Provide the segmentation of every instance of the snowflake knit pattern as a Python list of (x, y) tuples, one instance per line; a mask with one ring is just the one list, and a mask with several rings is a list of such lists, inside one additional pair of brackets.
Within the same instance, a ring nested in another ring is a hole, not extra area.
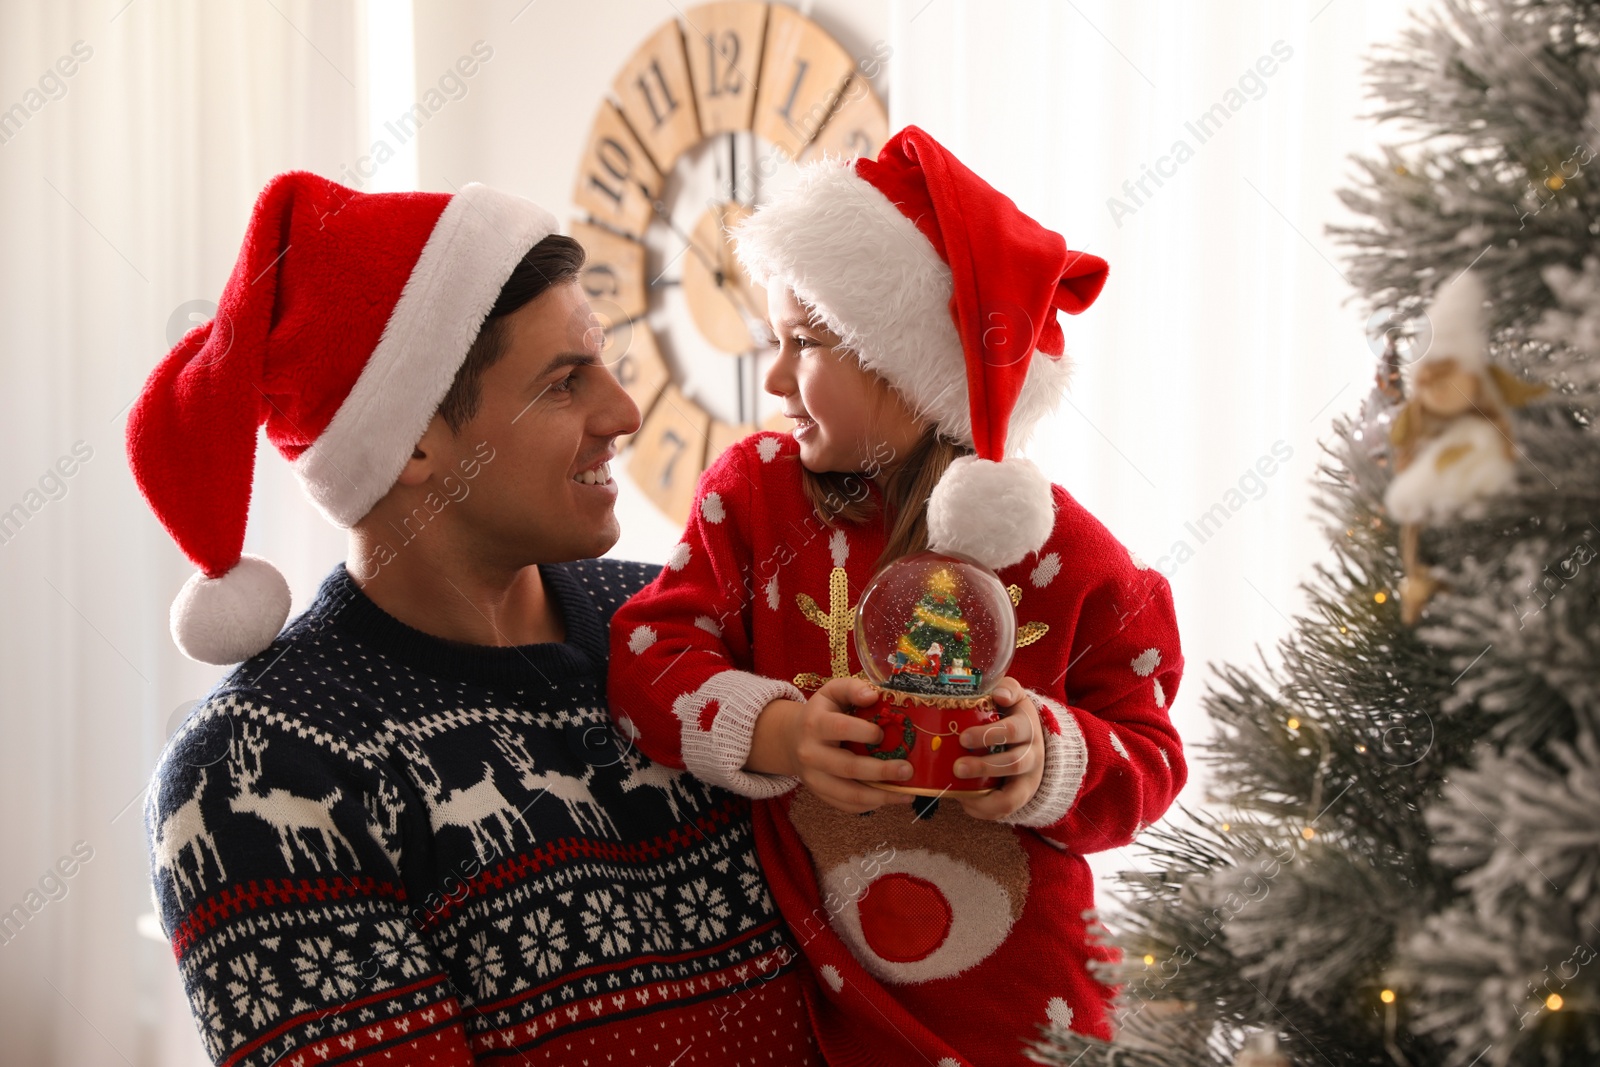
[[(951, 798), (921, 817), (908, 805), (886, 806), (859, 818), (831, 808), (792, 778), (744, 771), (756, 717), (774, 698), (802, 699), (828, 680), (861, 672), (851, 628), (856, 605), (885, 545), (880, 522), (827, 526), (803, 493), (797, 447), (791, 436), (764, 432), (729, 448), (703, 476), (687, 529), (658, 578), (617, 611), (612, 626), (611, 711), (651, 758), (752, 798), (756, 840), (768, 886), (819, 980), (805, 986), (817, 1041), (831, 1067), (911, 1062), (955, 1066), (1025, 1065), (1024, 1045), (1049, 1027), (1107, 1037), (1110, 991), (1090, 970), (1112, 951), (1091, 938), (1085, 914), (1094, 904), (1092, 876), (1081, 854), (1123, 846), (1167, 809), (1187, 776), (1181, 745), (1167, 715), (1183, 666), (1169, 586), (1059, 486), (1052, 487), (1056, 520), (1047, 544), (1000, 574), (1018, 614), (1018, 648), (1009, 671), (1033, 696), (1045, 731), (1045, 772), (1034, 798), (1002, 822), (973, 819)], [(872, 482), (857, 477), (854, 488), (883, 502)]]
[(339, 566), (324, 582), (315, 601), (266, 651), (234, 670), (185, 721), (160, 759), (146, 807), (156, 898), (205, 1047), (217, 1064), (292, 1067), (327, 1064), (819, 1064), (802, 997), (808, 977), (757, 868), (748, 801), (651, 761), (614, 731), (605, 706), (606, 628), (615, 606), (650, 579), (656, 568), (608, 559), (540, 567), (565, 624), (565, 642), (497, 649), (447, 642), (412, 629), (378, 609)]

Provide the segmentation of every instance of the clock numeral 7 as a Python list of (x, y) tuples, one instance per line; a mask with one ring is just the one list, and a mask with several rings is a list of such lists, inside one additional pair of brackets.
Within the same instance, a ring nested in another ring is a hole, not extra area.
[(664, 448), (669, 445), (675, 446), (674, 450), (664, 466), (660, 478), (660, 488), (664, 490), (670, 488), (673, 483), (673, 472), (675, 465), (687, 446), (687, 441), (683, 438), (673, 429), (667, 429), (659, 440)]

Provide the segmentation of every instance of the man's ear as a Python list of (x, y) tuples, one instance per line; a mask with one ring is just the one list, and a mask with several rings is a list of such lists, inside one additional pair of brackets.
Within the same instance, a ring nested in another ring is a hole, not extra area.
[(423, 436), (417, 443), (412, 454), (401, 471), (396, 484), (415, 487), (424, 484), (435, 474), (439, 464), (439, 457), (447, 455), (446, 442), (454, 435), (441, 415), (435, 414)]

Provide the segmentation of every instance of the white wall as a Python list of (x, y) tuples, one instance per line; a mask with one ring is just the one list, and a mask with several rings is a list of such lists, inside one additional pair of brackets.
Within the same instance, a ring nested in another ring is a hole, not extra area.
[[(1340, 251), (1322, 236), (1325, 223), (1346, 217), (1334, 194), (1353, 170), (1345, 156), (1374, 144), (1374, 125), (1363, 119), (1361, 65), (1374, 41), (1392, 38), (1409, 5), (1375, 0), (1192, 4), (1178, 2), (897, 0), (892, 17), (891, 121), (923, 125), (1030, 214), (1111, 263), (1109, 283), (1093, 309), (1062, 321), (1077, 369), (1069, 400), (1036, 434), (1030, 454), (1134, 550), (1172, 580), (1187, 666), (1172, 717), (1191, 748), (1211, 734), (1200, 704), (1214, 662), (1258, 664), (1305, 605), (1299, 586), (1327, 544), (1311, 515), (1310, 490), (1321, 438), (1336, 414), (1353, 411), (1371, 386), (1374, 357), (1364, 333), (1365, 316), (1340, 272)], [(1241, 105), (1203, 139), (1187, 127), (1218, 103)], [(1201, 537), (1189, 528), (1220, 502), (1228, 517)], [(1205, 770), (1192, 763), (1186, 803), (1204, 798)], [(1262, 459), (1273, 473), (1229, 497)], [(1171, 177), (1125, 192), (1158, 163)], [(1127, 852), (1096, 859), (1101, 870), (1132, 862)], [(1257, 78), (1230, 100), (1247, 71)], [(1193, 151), (1180, 164), (1179, 139)]]

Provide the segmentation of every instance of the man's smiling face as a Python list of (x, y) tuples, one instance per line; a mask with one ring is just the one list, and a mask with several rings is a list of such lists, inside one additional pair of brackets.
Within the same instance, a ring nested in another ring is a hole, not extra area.
[(617, 437), (635, 432), (641, 423), (638, 409), (600, 359), (603, 337), (581, 287), (575, 282), (559, 283), (503, 319), (504, 354), (483, 373), (478, 408), (453, 434), (444, 435), (440, 459), (446, 471), (475, 459), (480, 465), (470, 493), (445, 513), (468, 547), (488, 561), (509, 566), (598, 557), (610, 549), (621, 534), (614, 512), (616, 489), (609, 467)]

